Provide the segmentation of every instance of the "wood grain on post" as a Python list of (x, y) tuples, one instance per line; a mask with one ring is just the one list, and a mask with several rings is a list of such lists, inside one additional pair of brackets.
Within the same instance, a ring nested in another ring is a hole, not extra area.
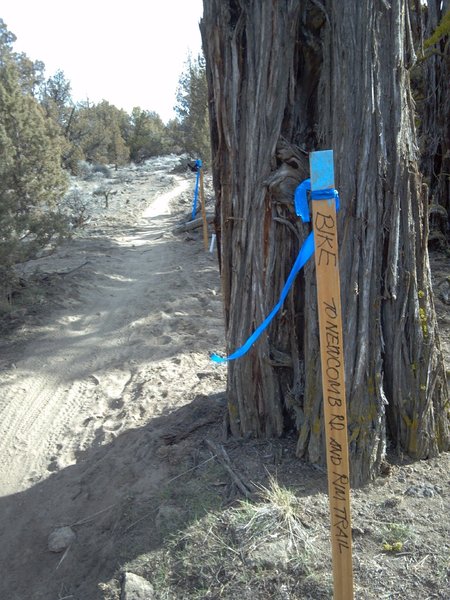
[[(315, 244), (315, 256), (318, 304), (324, 419), (326, 446), (328, 486), (330, 511), (334, 590), (334, 600), (353, 600), (352, 539), (350, 505), (350, 485), (343, 344), (337, 229), (335, 200), (312, 200), (312, 216)], [(310, 153), (311, 191), (334, 189), (333, 151), (323, 151)]]

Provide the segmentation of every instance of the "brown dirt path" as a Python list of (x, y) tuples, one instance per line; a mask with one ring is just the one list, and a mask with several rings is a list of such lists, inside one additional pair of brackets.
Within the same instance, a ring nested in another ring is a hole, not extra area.
[[(200, 395), (223, 389), (223, 369), (218, 370), (209, 360), (208, 352), (223, 347), (222, 325), (217, 262), (213, 255), (204, 251), (201, 241), (172, 236), (171, 229), (179, 218), (169, 208), (189, 204), (193, 186), (192, 177), (184, 173), (168, 177), (166, 164), (148, 168), (144, 178), (138, 169), (107, 211), (97, 213), (90, 226), (46, 259), (33, 262), (43, 272), (69, 273), (61, 279), (57, 302), (2, 345), (0, 365), (0, 533), (2, 537), (0, 599), (57, 598), (58, 575), (55, 570), (61, 555), (47, 553), (47, 535), (58, 525), (75, 523), (124, 498), (117, 479), (137, 478), (137, 472), (130, 463), (134, 453), (116, 452), (115, 441), (131, 431), (147, 426), (155, 417), (166, 415)], [(96, 469), (95, 450), (115, 456), (112, 465), (94, 476), (96, 492), (82, 493), (83, 482), (90, 480), (89, 470)], [(150, 490), (165, 476), (157, 460), (150, 471), (138, 477), (138, 488)], [(42, 558), (37, 563), (28, 561), (37, 554)], [(93, 541), (93, 554), (101, 550)]]

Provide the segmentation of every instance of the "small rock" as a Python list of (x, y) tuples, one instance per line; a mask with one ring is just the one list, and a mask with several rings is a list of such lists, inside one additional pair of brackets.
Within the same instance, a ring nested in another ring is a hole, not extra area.
[(210, 375), (210, 373), (206, 372), (197, 372), (196, 374), (199, 379), (205, 379), (209, 377)]
[(142, 577), (130, 572), (125, 572), (123, 576), (121, 595), (121, 600), (152, 600), (156, 597), (154, 595), (155, 593), (152, 584)]
[(427, 498), (431, 498), (438, 494), (442, 493), (442, 489), (438, 486), (436, 486), (426, 483), (419, 484), (413, 485), (407, 488), (405, 492), (406, 495), (411, 496)]
[(390, 475), (392, 472), (392, 465), (385, 461), (383, 461), (380, 465), (380, 471), (381, 475), (386, 476)]
[(389, 509), (394, 508), (400, 504), (401, 502), (401, 498), (397, 497), (393, 497), (386, 499), (382, 504), (383, 507)]
[(257, 568), (276, 569), (285, 569), (289, 561), (289, 557), (287, 549), (287, 545), (285, 540), (276, 540), (262, 544), (256, 548), (254, 548), (248, 558), (250, 563)]
[(48, 539), (48, 549), (49, 551), (58, 553), (63, 551), (70, 546), (76, 537), (75, 532), (68, 526), (55, 529), (49, 536)]

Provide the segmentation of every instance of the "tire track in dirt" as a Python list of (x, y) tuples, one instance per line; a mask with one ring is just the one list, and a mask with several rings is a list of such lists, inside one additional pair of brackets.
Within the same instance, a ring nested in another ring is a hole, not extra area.
[[(73, 383), (66, 383), (71, 374), (64, 374), (60, 365), (53, 376), (46, 374), (36, 376), (32, 373), (37, 373), (40, 365), (27, 363), (28, 367), (27, 371), (21, 369), (18, 374), (28, 381), (25, 385), (26, 392), (21, 394), (14, 385), (3, 392), (1, 412), (2, 416), (0, 429), (1, 487), (3, 493), (11, 493), (21, 487), (24, 480), (34, 470), (42, 472), (46, 461), (47, 449), (51, 447), (53, 439), (69, 415), (75, 411), (85, 394), (86, 388), (85, 382), (74, 381)], [(23, 385), (19, 378), (19, 387)]]
[[(85, 253), (90, 263), (91, 276), (81, 295), (81, 303), (75, 315), (73, 309), (60, 311), (47, 334), (33, 341), (25, 350), (25, 358), (18, 361), (12, 377), (3, 379), (0, 406), (0, 493), (4, 495), (16, 492), (76, 460), (77, 454), (89, 446), (97, 437), (101, 440), (118, 432), (122, 427), (120, 398), (133, 376), (132, 369), (124, 364), (133, 357), (134, 322), (155, 309), (161, 299), (154, 292), (151, 307), (149, 300), (164, 272), (167, 256), (153, 248), (168, 225), (164, 216), (153, 222), (156, 217), (167, 212), (167, 202), (186, 190), (187, 182), (183, 181), (166, 194), (156, 198), (145, 212), (138, 228), (122, 229), (119, 236), (110, 238), (111, 248), (106, 255), (89, 256), (89, 241)], [(117, 374), (123, 372), (124, 382)]]

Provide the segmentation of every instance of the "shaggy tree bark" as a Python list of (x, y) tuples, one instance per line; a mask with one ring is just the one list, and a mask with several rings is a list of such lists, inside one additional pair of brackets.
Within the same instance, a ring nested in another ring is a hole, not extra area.
[(449, 234), (450, 198), (450, 39), (449, 32), (439, 37), (433, 45), (429, 42), (450, 7), (450, 0), (428, 0), (427, 7), (420, 10), (419, 31), (419, 45), (420, 62), (417, 69), (421, 74), (421, 93), (419, 99), (419, 113), (421, 117), (420, 129), (422, 162), (421, 163), (424, 178), (427, 183), (430, 208), (431, 233), (433, 245), (439, 249), (447, 244), (446, 236)]
[[(293, 196), (296, 185), (309, 174), (306, 150), (334, 148), (337, 186), (341, 194), (340, 229), (341, 274), (352, 479), (357, 484), (375, 475), (385, 454), (387, 437), (414, 458), (429, 457), (449, 447), (448, 395), (433, 306), (427, 250), (427, 212), (416, 162), (417, 158), (408, 74), (413, 58), (407, 0), (384, 1), (318, 0), (204, 0), (204, 16), (201, 26), (208, 76), (214, 180), (228, 351), (240, 346), (275, 304), (309, 226), (302, 224), (293, 212)], [(295, 427), (298, 432), (298, 454), (314, 462), (324, 462), (320, 366), (314, 268), (310, 260), (271, 327), (246, 356), (228, 364), (228, 402), (231, 430), (236, 435), (279, 436)]]

